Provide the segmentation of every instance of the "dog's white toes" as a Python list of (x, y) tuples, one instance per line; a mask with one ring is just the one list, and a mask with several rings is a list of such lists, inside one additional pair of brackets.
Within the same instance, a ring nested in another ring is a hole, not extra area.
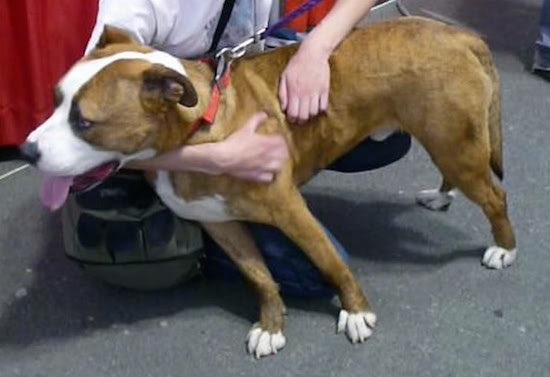
[(352, 343), (364, 342), (372, 335), (376, 322), (376, 315), (371, 312), (366, 312), (350, 313), (345, 310), (341, 310), (339, 316), (337, 326), (337, 332), (340, 333), (345, 331), (348, 337)]
[(416, 196), (416, 200), (418, 204), (428, 209), (435, 211), (443, 211), (447, 210), (455, 197), (456, 193), (452, 190), (448, 192), (442, 192), (437, 189), (432, 189), (420, 191)]
[(517, 249), (509, 250), (496, 246), (490, 246), (486, 251), (483, 257), (482, 263), (487, 267), (493, 269), (502, 269), (507, 267), (511, 265), (515, 260), (517, 256)]
[(276, 353), (286, 345), (286, 339), (281, 331), (274, 334), (264, 330), (256, 324), (250, 331), (247, 336), (247, 349), (249, 353), (254, 355), (258, 359), (264, 356), (268, 356)]

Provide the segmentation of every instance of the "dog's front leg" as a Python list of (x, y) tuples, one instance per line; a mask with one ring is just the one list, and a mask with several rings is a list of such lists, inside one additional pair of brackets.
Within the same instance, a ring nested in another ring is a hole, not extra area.
[(257, 358), (274, 354), (284, 347), (286, 340), (283, 334), (284, 310), (284, 305), (279, 293), (279, 289), (272, 277), (252, 237), (248, 231), (240, 222), (226, 222), (224, 223), (202, 223), (203, 227), (236, 264), (247, 280), (251, 282), (259, 295), (260, 301), (260, 321), (254, 325), (247, 336), (247, 348), (249, 353), (253, 354)]
[(376, 323), (376, 316), (372, 311), (360, 285), (355, 278), (349, 268), (343, 261), (326, 234), (310, 212), (300, 193), (296, 191), (290, 195), (285, 195), (286, 203), (277, 210), (272, 211), (273, 220), (282, 231), (298, 245), (325, 277), (336, 289), (342, 306), (337, 325), (337, 332), (345, 332), (353, 343), (363, 342), (369, 338)]

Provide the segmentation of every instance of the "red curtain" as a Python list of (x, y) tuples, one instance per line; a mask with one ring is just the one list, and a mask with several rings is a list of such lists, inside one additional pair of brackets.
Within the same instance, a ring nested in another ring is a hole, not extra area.
[(53, 105), (53, 86), (72, 64), (81, 57), (94, 24), (97, 10), (97, 0), (0, 0), (0, 146), (20, 144), (29, 132), (46, 119), (51, 113)]

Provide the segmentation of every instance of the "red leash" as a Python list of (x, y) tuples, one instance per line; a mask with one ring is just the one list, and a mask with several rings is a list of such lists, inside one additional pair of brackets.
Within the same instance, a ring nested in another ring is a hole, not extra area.
[[(192, 137), (203, 125), (209, 125), (215, 122), (215, 118), (217, 113), (222, 92), (229, 84), (230, 80), (231, 68), (227, 67), (222, 75), (218, 81), (214, 80), (212, 84), (209, 102), (202, 116), (195, 121), (191, 126), (189, 130), (188, 137)], [(206, 59), (203, 61), (211, 63), (211, 60)]]
[(216, 60), (206, 59), (201, 60), (214, 65), (215, 76), (213, 81), (209, 103), (203, 115), (192, 124), (189, 131), (188, 137), (192, 137), (203, 125), (213, 123), (216, 116), (222, 91), (229, 85), (229, 78), (231, 70), (230, 65), (233, 60), (240, 57), (245, 53), (248, 46), (258, 40), (263, 39), (285, 24), (304, 13), (308, 11), (324, 0), (307, 0), (299, 7), (268, 28), (257, 32), (253, 37), (246, 40), (242, 43), (233, 48), (226, 48), (222, 49), (215, 54)]

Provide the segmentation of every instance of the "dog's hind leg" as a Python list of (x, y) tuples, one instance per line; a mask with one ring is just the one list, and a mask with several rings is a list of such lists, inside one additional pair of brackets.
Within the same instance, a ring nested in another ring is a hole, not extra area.
[(345, 332), (353, 343), (363, 342), (371, 336), (376, 322), (376, 316), (372, 311), (360, 285), (347, 265), (343, 261), (332, 243), (308, 209), (300, 193), (297, 190), (285, 196), (285, 205), (278, 208), (271, 213), (276, 226), (298, 245), (329, 282), (336, 288), (342, 307), (337, 326), (338, 332)]
[(284, 315), (285, 309), (278, 286), (273, 279), (252, 237), (244, 226), (237, 222), (227, 222), (225, 223), (202, 223), (204, 228), (234, 262), (245, 277), (254, 287), (260, 296), (260, 318), (250, 331), (247, 337), (247, 350), (257, 358), (274, 354), (285, 346), (286, 340), (283, 334)]
[(492, 178), (488, 152), (486, 147), (482, 147), (479, 140), (462, 143), (447, 148), (454, 148), (454, 153), (448, 153), (443, 155), (431, 153), (434, 161), (446, 178), (466, 195), (470, 200), (479, 205), (490, 222), (494, 239), (495, 245), (488, 248), (485, 253), (482, 262), (487, 268), (501, 269), (511, 265), (516, 258), (517, 254), (515, 236), (507, 212), (506, 193), (501, 187), (495, 184)]
[(466, 196), (481, 207), (486, 216), (490, 222), (494, 239), (496, 245), (488, 248), (485, 253), (482, 262), (487, 268), (500, 269), (510, 266), (515, 260), (517, 255), (516, 243), (514, 233), (508, 217), (507, 210), (506, 194), (504, 190), (492, 182), (489, 171), (483, 177), (479, 177), (477, 181), (467, 179), (457, 182), (457, 185)]
[(454, 186), (447, 180), (444, 177), (439, 189), (430, 189), (421, 191), (416, 195), (416, 199), (417, 203), (427, 209), (435, 211), (446, 211), (450, 206), (452, 202), (456, 195), (455, 191), (453, 190)]

